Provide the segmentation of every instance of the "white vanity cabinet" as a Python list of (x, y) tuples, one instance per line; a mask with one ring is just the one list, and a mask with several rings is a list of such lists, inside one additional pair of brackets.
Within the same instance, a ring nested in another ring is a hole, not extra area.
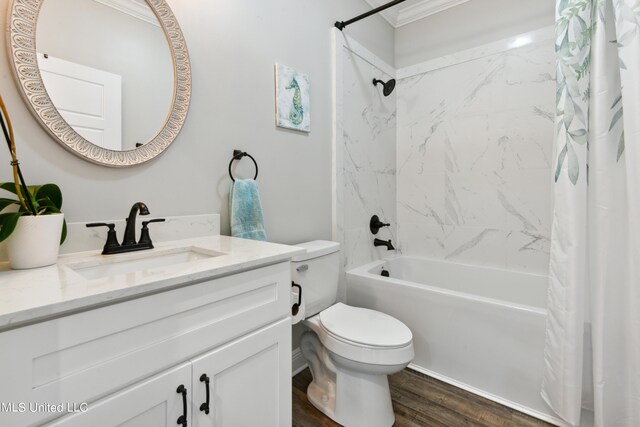
[(181, 395), (177, 393), (177, 387), (182, 384), (187, 391), (187, 397), (189, 392), (188, 386), (191, 381), (191, 364), (182, 364), (175, 368), (100, 400), (94, 404), (88, 405), (85, 412), (78, 408), (76, 413), (54, 421), (46, 425), (50, 427), (72, 427), (103, 426), (134, 427), (152, 427), (180, 425), (176, 422), (183, 414), (184, 407)]
[[(0, 332), (0, 403), (64, 404), (65, 413), (42, 411), (0, 411), (0, 425), (13, 427), (37, 425), (70, 426), (177, 426), (186, 404), (188, 426), (286, 426), (291, 424), (291, 330), (289, 317), (291, 280), (288, 261), (194, 283), (188, 283), (163, 291)], [(209, 377), (210, 410), (208, 415), (199, 408), (206, 400), (206, 383), (199, 380), (203, 373)], [(183, 384), (187, 392), (185, 402), (176, 389)], [(74, 409), (85, 412), (66, 413)]]

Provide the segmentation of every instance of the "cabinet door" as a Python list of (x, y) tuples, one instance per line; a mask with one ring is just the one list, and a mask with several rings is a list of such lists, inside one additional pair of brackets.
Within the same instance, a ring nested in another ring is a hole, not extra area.
[(191, 363), (185, 363), (177, 367), (130, 387), (87, 406), (86, 412), (79, 412), (54, 421), (47, 426), (66, 427), (84, 427), (88, 426), (97, 427), (103, 426), (136, 427), (149, 427), (176, 426), (178, 418), (183, 415), (183, 395), (177, 392), (177, 388), (182, 384), (187, 390), (187, 409), (190, 410), (191, 392)]
[[(270, 427), (291, 426), (291, 324), (288, 318), (235, 341), (193, 360), (193, 414), (194, 426), (203, 427), (247, 427), (251, 426)], [(200, 380), (203, 374), (209, 376), (210, 398), (210, 412), (207, 414), (199, 408), (206, 399), (206, 384)]]

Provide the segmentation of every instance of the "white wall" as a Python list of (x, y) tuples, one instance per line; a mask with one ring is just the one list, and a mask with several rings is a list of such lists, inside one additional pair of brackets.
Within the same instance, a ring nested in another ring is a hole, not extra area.
[(551, 170), (555, 107), (555, 60), (552, 28), (545, 39), (523, 47), (470, 59), (468, 52), (447, 66), (438, 64), (435, 68), (400, 80), (398, 84), (398, 155), (398, 233), (403, 254), (423, 256), (457, 262), (546, 274), (548, 269), (552, 175)]
[[(234, 148), (244, 149), (256, 158), (260, 166), (259, 181), (269, 241), (288, 243), (331, 237), (331, 125), (332, 121), (331, 68), (332, 59), (330, 30), (337, 19), (347, 19), (370, 8), (364, 1), (259, 0), (190, 2), (169, 0), (185, 35), (191, 57), (193, 80), (193, 94), (190, 111), (184, 128), (175, 142), (162, 156), (144, 165), (123, 169), (111, 169), (89, 163), (68, 152), (50, 138), (28, 111), (18, 92), (8, 67), (6, 55), (0, 55), (0, 90), (7, 104), (16, 132), (18, 154), (25, 176), (30, 183), (57, 182), (62, 188), (65, 199), (63, 209), (70, 221), (89, 221), (125, 217), (133, 201), (143, 200), (147, 203), (153, 216), (222, 213), (222, 234), (228, 234), (227, 197), (230, 183), (227, 167)], [(279, 129), (274, 126), (274, 85), (273, 66), (276, 61), (309, 73), (311, 80), (312, 133), (307, 134)], [(387, 61), (393, 62), (394, 31), (381, 17), (373, 17), (350, 27), (346, 31)], [(0, 149), (0, 180), (10, 180), (9, 156), (6, 149)], [(243, 161), (238, 170), (238, 176), (253, 174), (249, 162)], [(5, 22), (9, 0), (0, 0), (0, 22)], [(0, 34), (1, 44), (5, 45), (5, 31)]]
[(548, 26), (553, 25), (555, 18), (554, 12), (555, 0), (471, 0), (467, 2), (439, 13), (398, 28), (396, 32), (395, 65), (399, 68), (442, 56)]

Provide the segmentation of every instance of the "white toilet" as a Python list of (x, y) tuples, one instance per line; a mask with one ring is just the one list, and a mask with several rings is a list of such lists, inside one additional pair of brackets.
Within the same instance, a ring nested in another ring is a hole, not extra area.
[(391, 427), (395, 420), (391, 400), (387, 376), (405, 368), (414, 357), (412, 334), (406, 325), (391, 316), (372, 310), (353, 307), (336, 302), (339, 273), (339, 243), (326, 241), (314, 241), (296, 245), (307, 249), (306, 253), (292, 258), (292, 280), (301, 286), (306, 318), (303, 323), (312, 330), (303, 334), (300, 346), (302, 353), (309, 363), (313, 379), (307, 390), (309, 401), (317, 408), (339, 424), (349, 427)]

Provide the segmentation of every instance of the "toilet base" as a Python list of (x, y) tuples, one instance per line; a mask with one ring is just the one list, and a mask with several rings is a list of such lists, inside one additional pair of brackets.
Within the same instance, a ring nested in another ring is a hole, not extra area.
[(387, 375), (379, 373), (365, 373), (360, 369), (356, 371), (343, 366), (343, 359), (332, 354), (321, 344), (316, 334), (312, 332), (307, 332), (302, 337), (301, 348), (304, 356), (308, 360), (313, 379), (307, 390), (308, 399), (314, 406), (330, 418), (340, 424), (347, 427), (389, 427), (393, 425), (395, 420), (388, 383)]
[[(318, 409), (334, 421), (344, 426), (351, 427), (391, 427), (395, 421), (388, 383), (387, 375), (368, 375), (356, 372), (341, 371), (336, 376), (336, 393), (332, 393), (324, 386), (313, 381), (307, 389), (307, 395), (310, 402)], [(336, 394), (341, 397), (336, 401)]]

